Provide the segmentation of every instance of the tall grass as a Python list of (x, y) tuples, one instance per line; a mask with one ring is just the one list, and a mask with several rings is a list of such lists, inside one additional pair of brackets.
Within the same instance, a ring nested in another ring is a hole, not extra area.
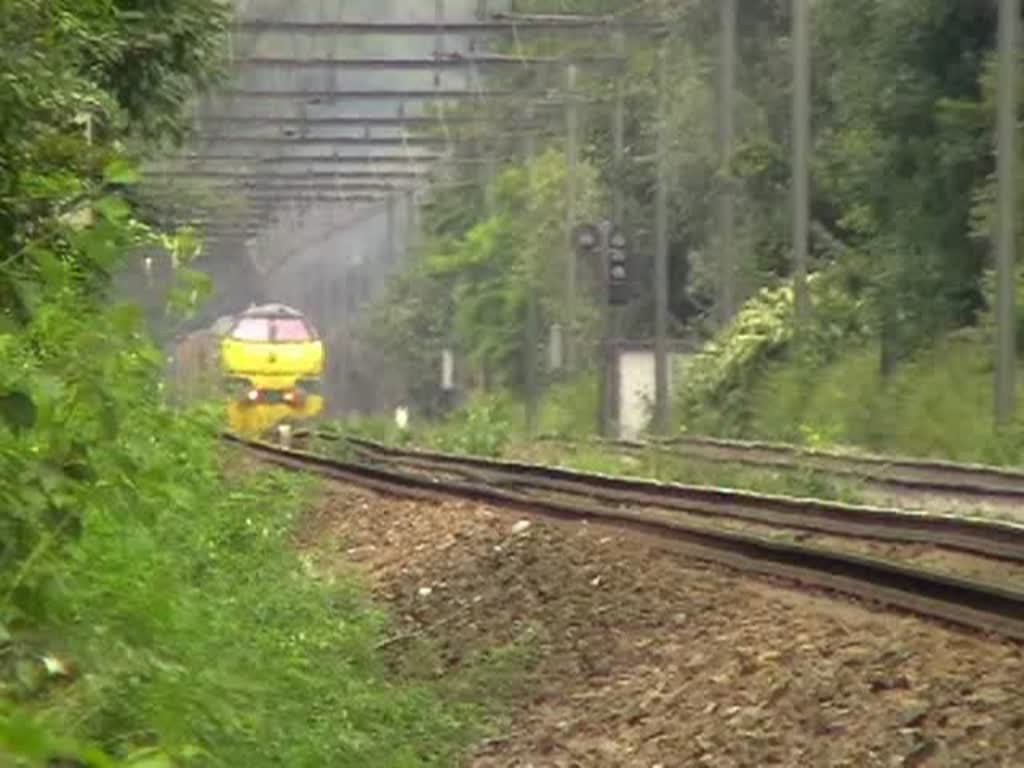
[(900, 366), (886, 381), (879, 372), (877, 347), (865, 346), (851, 350), (834, 362), (811, 371), (794, 362), (778, 362), (767, 369), (750, 393), (750, 436), (804, 442), (858, 446), (875, 451), (994, 463), (1016, 463), (1024, 456), (1024, 422), (1019, 421), (1001, 432), (993, 428), (993, 373), (991, 345), (984, 333), (949, 336)]

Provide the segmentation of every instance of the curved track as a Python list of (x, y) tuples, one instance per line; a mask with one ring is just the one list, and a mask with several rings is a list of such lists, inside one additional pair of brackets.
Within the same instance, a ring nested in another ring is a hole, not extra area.
[(862, 455), (805, 448), (788, 444), (687, 436), (652, 442), (622, 441), (605, 441), (600, 443), (618, 450), (635, 452), (653, 450), (703, 461), (736, 463), (750, 466), (787, 470), (813, 470), (899, 490), (943, 494), (970, 500), (987, 498), (1008, 501), (1024, 501), (1024, 472), (1012, 468), (938, 460), (864, 454)]
[[(390, 494), (420, 498), (467, 498), (516, 508), (529, 513), (574, 520), (586, 520), (637, 530), (669, 541), (696, 557), (748, 571), (795, 580), (809, 586), (830, 589), (962, 625), (1024, 640), (1024, 592), (994, 584), (953, 576), (882, 559), (694, 524), (673, 513), (666, 501), (682, 491), (701, 491), (704, 504), (724, 509), (737, 507), (734, 492), (661, 485), (535, 466), (394, 449), (364, 441), (353, 441), (374, 463), (346, 461), (230, 438), (263, 460), (294, 469), (314, 472)], [(909, 541), (935, 543), (935, 530), (945, 528), (951, 547), (972, 546), (974, 552), (1020, 561), (1024, 528), (944, 518), (935, 518), (876, 510), (843, 507), (844, 511), (861, 517), (855, 524), (861, 536), (893, 540), (898, 533)], [(658, 510), (625, 508), (609, 502), (609, 493), (635, 492), (639, 484), (647, 495), (656, 494)], [(742, 494), (750, 510), (767, 501), (767, 509), (782, 509), (786, 504), (802, 505), (806, 518), (814, 517), (808, 506), (824, 502)], [(837, 510), (832, 510), (831, 524), (840, 524)]]
[(619, 504), (645, 505), (817, 532), (889, 541), (942, 546), (984, 556), (1024, 562), (1024, 525), (960, 517), (846, 504), (814, 499), (761, 494), (731, 489), (668, 483), (582, 472), (557, 467), (401, 449), (362, 439), (348, 438), (348, 442), (371, 458), (396, 461), (406, 465), (441, 471), (473, 470), (496, 483), (527, 485), (531, 487), (585, 496)]

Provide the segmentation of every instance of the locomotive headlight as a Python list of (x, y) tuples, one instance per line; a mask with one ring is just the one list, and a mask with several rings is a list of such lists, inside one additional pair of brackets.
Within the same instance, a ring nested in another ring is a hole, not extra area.
[(258, 401), (260, 397), (260, 393), (258, 389), (254, 388), (250, 388), (246, 394), (246, 398), (249, 402), (254, 403)]

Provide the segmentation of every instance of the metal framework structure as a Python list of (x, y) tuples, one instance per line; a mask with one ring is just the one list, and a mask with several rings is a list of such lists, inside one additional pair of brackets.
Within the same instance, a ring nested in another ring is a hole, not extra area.
[[(244, 78), (207, 101), (198, 120), (194, 154), (176, 157), (177, 167), (154, 170), (149, 176), (163, 192), (194, 181), (247, 199), (249, 209), (231, 222), (212, 220), (210, 214), (188, 213), (192, 221), (220, 239), (235, 242), (257, 236), (279, 206), (338, 205), (348, 210), (386, 210), (392, 256), (394, 252), (395, 205), (401, 195), (409, 202), (424, 188), (453, 187), (435, 173), (437, 166), (479, 166), (476, 182), (486, 189), (507, 146), (509, 125), (516, 131), (513, 152), (535, 149), (535, 130), (562, 120), (572, 159), (578, 155), (583, 104), (599, 103), (575, 89), (580, 67), (612, 72), (621, 86), (627, 53), (622, 42), (628, 33), (659, 34), (666, 28), (663, 20), (605, 17), (513, 15), (486, 15), (487, 0), (480, 0), (477, 21), (457, 22), (444, 19), (444, 0), (435, 0), (436, 17), (433, 22), (309, 21), (265, 19), (242, 20), (234, 27), (239, 43), (231, 65)], [(264, 54), (251, 45), (262, 35), (296, 35), (320, 38), (353, 35), (434, 37), (432, 52), (385, 58), (338, 56), (323, 46), (293, 46), (294, 55)], [(480, 52), (479, 43), (488, 37), (551, 33), (583, 35), (608, 34), (617, 41), (612, 55), (516, 56)], [(385, 88), (373, 79), (355, 89), (339, 74), (401, 71), (433, 73), (433, 88)], [(528, 73), (526, 88), (481, 86), (482, 73), (496, 70)], [(615, 100), (616, 165), (620, 172), (624, 155), (624, 96), (617, 86)], [(445, 34), (469, 35), (467, 52), (446, 51)], [(566, 300), (572, 310), (576, 282), (575, 261), (566, 264), (570, 288)], [(505, 103), (522, 107), (504, 123), (493, 114)], [(568, 195), (572, 209), (576, 194), (576, 162), (571, 162)], [(496, 124), (498, 131), (458, 131), (451, 127)], [(477, 109), (446, 114), (448, 104), (476, 105)], [(361, 128), (362, 134), (334, 135), (327, 128)], [(401, 134), (378, 135), (371, 128), (400, 128)], [(564, 342), (568, 360), (574, 359), (570, 338)], [(395, 115), (375, 105), (394, 103)], [(538, 333), (535, 298), (532, 333)], [(452, 73), (463, 73), (465, 81), (448, 79)], [(344, 105), (351, 105), (349, 114), (334, 114)], [(424, 114), (424, 107), (435, 107), (437, 114)], [(375, 151), (389, 146), (396, 152)], [(322, 153), (304, 153), (322, 147)]]
[(250, 200), (307, 202), (305, 201), (328, 202), (346, 201), (351, 202), (367, 202), (382, 199), (382, 194), (366, 194), (354, 193), (350, 194), (343, 192), (336, 193), (322, 192), (307, 194), (303, 192), (286, 192), (279, 193), (274, 188), (265, 190), (255, 190), (248, 194)]
[[(521, 56), (481, 52), (477, 44), (484, 36), (607, 31), (652, 33), (664, 28), (662, 21), (630, 18), (502, 14), (486, 16), (486, 0), (480, 4), (476, 21), (455, 22), (444, 19), (444, 0), (436, 0), (436, 19), (424, 22), (337, 21), (317, 22), (282, 19), (241, 19), (233, 29), (239, 45), (231, 63), (237, 73), (265, 69), (282, 72), (403, 70), (434, 72), (434, 88), (408, 89), (292, 88), (230, 87), (210, 96), (198, 120), (193, 154), (174, 158), (179, 167), (151, 172), (151, 178), (165, 181), (176, 178), (205, 182), (218, 179), (252, 200), (261, 192), (288, 191), (299, 185), (304, 190), (384, 190), (383, 181), (401, 181), (386, 188), (397, 193), (415, 189), (416, 182), (430, 182), (429, 167), (438, 163), (487, 166), (491, 173), (499, 157), (459, 157), (429, 149), (453, 148), (453, 141), (481, 142), (481, 137), (452, 136), (450, 126), (491, 123), (494, 117), (487, 113), (446, 115), (444, 105), (455, 102), (485, 103), (496, 100), (533, 102), (530, 127), (544, 125), (532, 117), (546, 108), (580, 104), (584, 99), (570, 89), (487, 89), (479, 84), (482, 69), (589, 66), (622, 68), (626, 58), (618, 48), (613, 55)], [(325, 55), (323, 49), (306, 56), (261, 55), (251, 46), (262, 37), (276, 34), (335, 38), (351, 35), (433, 35), (437, 44), (428, 56), (356, 57)], [(396, 101), (397, 114), (307, 115), (307, 106)], [(292, 150), (305, 147), (366, 148), (366, 153), (303, 154)], [(469, 35), (469, 51), (446, 50), (445, 33)], [(465, 71), (466, 88), (442, 87), (441, 72)], [(363, 128), (363, 135), (309, 135), (318, 129), (333, 127)], [(406, 103), (438, 104), (438, 114), (406, 114)], [(276, 108), (267, 113), (257, 107), (272, 102), (293, 105), (298, 114), (280, 114)], [(402, 135), (371, 135), (370, 128), (391, 127), (402, 128)], [(442, 135), (407, 134), (405, 130), (437, 128)], [(279, 166), (296, 169), (294, 173), (264, 173), (265, 168)], [(401, 148), (401, 154), (374, 152), (377, 147)], [(274, 132), (238, 132), (242, 128), (280, 129)], [(348, 171), (346, 166), (368, 166), (366, 171)], [(222, 147), (238, 148), (238, 154), (217, 150)], [(486, 138), (503, 139), (491, 133)]]
[(243, 154), (200, 153), (170, 158), (189, 163), (221, 162), (250, 163), (262, 165), (285, 164), (315, 164), (319, 163), (336, 164), (370, 165), (380, 163), (413, 164), (434, 163), (446, 159), (445, 155), (434, 153), (417, 153), (350, 155), (331, 154), (311, 155), (278, 155), (266, 156)]
[(238, 68), (269, 67), (287, 69), (407, 70), (460, 70), (468, 68), (517, 67), (536, 65), (607, 65), (622, 66), (623, 60), (617, 57), (599, 56), (543, 57), (528, 56), (443, 54), (438, 53), (432, 58), (300, 58), (253, 56), (238, 58), (232, 63)]
[[(248, 181), (239, 185), (229, 181), (220, 181), (213, 187), (219, 190), (236, 190), (240, 193), (247, 193), (258, 192), (262, 190), (285, 191), (396, 191), (416, 188), (406, 184), (389, 183), (385, 181), (377, 182), (364, 181), (352, 182), (333, 182), (313, 181), (306, 183), (297, 182), (277, 183), (269, 183)], [(179, 183), (161, 183), (157, 187), (171, 190), (184, 186)]]
[(207, 137), (205, 143), (262, 144), (284, 146), (332, 146), (343, 147), (360, 146), (399, 147), (404, 146), (423, 147), (446, 146), (451, 141), (443, 136), (418, 136), (375, 137), (347, 136), (306, 137), (276, 137), (227, 134)]
[(552, 100), (556, 95), (565, 96), (555, 91), (491, 90), (456, 89), (350, 89), (312, 90), (303, 89), (282, 90), (234, 88), (222, 91), (223, 98), (236, 99), (303, 101), (310, 103), (321, 103), (328, 101), (443, 101), (509, 99), (518, 100)]
[[(225, 154), (215, 153), (179, 156), (176, 160), (198, 171), (197, 165), (232, 163), (236, 168), (248, 165), (265, 169), (280, 166), (301, 166), (312, 172), (318, 172), (317, 166), (372, 166), (384, 165), (401, 167), (386, 170), (413, 170), (426, 173), (439, 164), (446, 166), (483, 165), (504, 160), (505, 156), (466, 157), (434, 153), (415, 154), (331, 155), (333, 154), (255, 156), (247, 154)], [(152, 169), (157, 173), (181, 170), (180, 165), (170, 169)]]
[(529, 16), (510, 14), (493, 14), (490, 19), (473, 21), (401, 22), (345, 21), (327, 23), (262, 19), (239, 20), (235, 26), (236, 32), (244, 34), (283, 33), (313, 35), (413, 35), (434, 36), (440, 34), (501, 34), (516, 35), (525, 33), (562, 32), (590, 33), (601, 29), (634, 31), (650, 33), (664, 29), (665, 22), (658, 20), (623, 18), (611, 16), (601, 17), (559, 16)]
[(387, 171), (309, 172), (273, 173), (213, 170), (197, 169), (193, 171), (165, 170), (151, 172), (146, 176), (150, 179), (164, 180), (185, 179), (200, 179), (204, 181), (229, 180), (243, 183), (312, 180), (352, 180), (402, 179), (407, 180), (430, 179), (431, 173), (423, 171)]
[[(423, 189), (423, 185), (405, 184), (385, 181), (375, 182), (369, 181), (349, 182), (343, 181), (334, 183), (314, 180), (306, 183), (296, 182), (278, 183), (248, 182), (238, 185), (228, 181), (217, 182), (212, 188), (221, 193), (233, 191), (251, 197), (262, 192), (407, 192)], [(477, 186), (472, 182), (454, 182), (446, 183), (440, 182), (429, 186), (433, 189), (448, 189), (472, 186)], [(171, 182), (160, 182), (152, 186), (154, 189), (170, 192), (182, 189), (184, 185)]]
[(326, 127), (357, 127), (362, 128), (385, 127), (415, 128), (420, 127), (433, 127), (443, 123), (454, 125), (478, 124), (488, 121), (487, 115), (453, 115), (441, 117), (412, 115), (406, 116), (369, 116), (296, 117), (273, 115), (238, 115), (225, 114), (202, 117), (203, 125), (275, 126), (286, 126), (307, 128)]

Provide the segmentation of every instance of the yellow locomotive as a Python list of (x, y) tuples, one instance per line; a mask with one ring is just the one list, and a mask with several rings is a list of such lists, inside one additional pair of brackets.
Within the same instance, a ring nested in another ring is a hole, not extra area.
[(196, 397), (217, 392), (225, 398), (228, 428), (237, 433), (250, 436), (260, 435), (283, 423), (298, 423), (314, 417), (324, 409), (321, 382), (324, 360), (323, 345), (311, 323), (298, 311), (280, 303), (253, 307), (238, 315), (222, 319), (211, 328), (188, 336), (179, 343), (175, 363), (179, 392), (186, 397)]

